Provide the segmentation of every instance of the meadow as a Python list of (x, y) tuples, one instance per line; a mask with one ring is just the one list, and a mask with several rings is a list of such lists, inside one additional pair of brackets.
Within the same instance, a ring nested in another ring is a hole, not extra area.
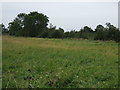
[(97, 41), (93, 40), (73, 39), (58, 39), (36, 38), (14, 37), (12, 36), (3, 36), (2, 39), (2, 70), (3, 68), (2, 77), (2, 87), (5, 88), (114, 88), (118, 87), (118, 43), (117, 43), (113, 41)]

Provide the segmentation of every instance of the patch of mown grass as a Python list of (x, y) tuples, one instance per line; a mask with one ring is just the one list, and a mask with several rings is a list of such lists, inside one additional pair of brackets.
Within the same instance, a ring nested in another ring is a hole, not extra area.
[(117, 87), (118, 81), (118, 44), (114, 42), (110, 41), (105, 42), (101, 41), (93, 41), (78, 39), (77, 40), (73, 39), (74, 40), (66, 39), (54, 39), (32, 38), (15, 37), (7, 36), (3, 36), (3, 49), (2, 47), (3, 55), (3, 88), (56, 88), (113, 88)]

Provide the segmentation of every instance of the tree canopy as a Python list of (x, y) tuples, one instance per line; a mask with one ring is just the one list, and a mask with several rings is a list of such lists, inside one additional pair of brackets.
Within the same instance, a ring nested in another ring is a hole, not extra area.
[(95, 29), (96, 30), (92, 30), (89, 26), (85, 26), (78, 31), (73, 30), (65, 32), (64, 29), (63, 30), (60, 26), (57, 30), (55, 25), (54, 27), (51, 22), (49, 27), (47, 27), (49, 20), (49, 18), (45, 15), (43, 13), (33, 12), (28, 13), (30, 14), (22, 13), (18, 14), (16, 18), (11, 22), (10, 22), (7, 30), (3, 24), (0, 24), (0, 29), (1, 27), (2, 31), (3, 34), (8, 33), (10, 35), (19, 36), (30, 37), (34, 37), (51, 38), (79, 38), (88, 39), (101, 40), (105, 41), (103, 40), (113, 40), (119, 42), (120, 40), (120, 33), (119, 29), (115, 27), (115, 26), (108, 22), (105, 25), (107, 26), (105, 27), (102, 25), (97, 25)]
[(9, 23), (9, 31), (10, 35), (23, 36), (27, 36), (28, 38), (28, 36), (32, 37), (36, 37), (40, 35), (38, 34), (40, 34), (45, 30), (47, 29), (47, 25), (49, 24), (47, 24), (49, 21), (47, 16), (41, 13), (35, 12), (31, 12), (28, 14), (22, 13), (18, 14), (16, 18), (15, 17), (14, 21)]

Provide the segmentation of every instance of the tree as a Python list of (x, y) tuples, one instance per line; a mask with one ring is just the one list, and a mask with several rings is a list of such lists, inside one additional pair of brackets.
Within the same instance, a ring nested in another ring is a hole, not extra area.
[(71, 38), (75, 38), (75, 30), (71, 30), (69, 33), (69, 37)]
[(95, 28), (95, 32), (100, 31), (104, 31), (104, 26), (101, 25), (97, 25), (96, 30)]
[(2, 23), (0, 26), (0, 27), (2, 31), (2, 33), (10, 32), (8, 33), (11, 35), (20, 36), (31, 37), (35, 37), (52, 38), (80, 38), (87, 39), (104, 40), (113, 40), (119, 42), (120, 40), (120, 33), (119, 29), (112, 25), (108, 22), (107, 24), (106, 22), (106, 27), (105, 27), (101, 25), (97, 25), (95, 31), (93, 31), (90, 27), (86, 26), (83, 26), (85, 27), (79, 30), (81, 31), (78, 31), (72, 30), (68, 32), (64, 32), (64, 29), (60, 28), (60, 26), (57, 30), (55, 25), (54, 27), (51, 22), (49, 27), (47, 27), (49, 21), (47, 16), (41, 13), (35, 12), (31, 12), (28, 14), (22, 13), (18, 14), (16, 18), (11, 22), (9, 24), (8, 30), (9, 29), (8, 31)]
[(87, 39), (92, 39), (93, 37), (93, 31), (90, 27), (86, 26), (84, 28), (80, 30), (79, 35), (80, 38)]
[(64, 37), (64, 33), (58, 29), (59, 30), (56, 30), (52, 31), (51, 36), (53, 38), (63, 38)]
[(40, 35), (43, 31), (47, 29), (47, 27), (48, 23), (47, 25), (48, 21), (49, 21), (47, 16), (41, 13), (35, 12), (30, 12), (30, 14), (28, 14), (25, 18), (25, 22), (24, 20), (25, 24), (25, 30), (29, 30), (29, 34), (28, 32), (29, 36), (34, 37), (39, 35), (40, 37)]
[(44, 30), (41, 35), (41, 37), (45, 38), (49, 38), (50, 31), (48, 30)]
[(111, 23), (108, 22), (105, 24), (107, 28), (109, 28), (111, 24)]
[(107, 36), (108, 40), (117, 40), (117, 39), (119, 35), (119, 31), (115, 26), (111, 25), (109, 27)]
[(63, 29), (59, 27), (59, 29), (57, 29), (64, 33), (64, 29)]
[(19, 36), (23, 36), (23, 32), (24, 24), (24, 19), (26, 15), (25, 13), (21, 13), (17, 15), (17, 16), (13, 21), (9, 23), (9, 28), (8, 26), (9, 30), (9, 34), (12, 35)]
[(8, 26), (9, 30), (9, 34), (11, 35), (20, 36), (21, 27), (19, 23), (18, 24), (18, 19), (15, 19), (13, 22), (9, 23), (9, 28)]
[(97, 25), (96, 29), (95, 30), (95, 35), (94, 39), (97, 40), (105, 40), (106, 38), (105, 30), (104, 26), (100, 25)]
[(65, 37), (64, 35), (65, 38), (69, 38), (70, 36), (68, 31), (64, 33)]
[(109, 23), (106, 23), (107, 27), (105, 29), (102, 25), (98, 25), (95, 30), (96, 34), (95, 32), (95, 38), (93, 39), (98, 40), (114, 40), (118, 42), (120, 39), (120, 31), (114, 26)]
[(84, 33), (85, 32), (88, 33), (92, 33), (93, 31), (90, 27), (86, 26), (83, 28)]
[(7, 34), (8, 33), (8, 29), (5, 28), (4, 24), (0, 24), (0, 33), (1, 31), (0, 35), (2, 33), (3, 34)]
[(57, 27), (52, 25), (54, 24), (50, 23), (49, 28), (50, 29), (54, 29), (55, 31), (56, 28)]
[(40, 36), (40, 35), (43, 31), (47, 29), (47, 25), (48, 21), (49, 21), (47, 16), (41, 13), (35, 12), (31, 12), (28, 14), (22, 13), (18, 14), (16, 18), (15, 18), (13, 22), (9, 23), (9, 30), (11, 35), (15, 35), (19, 36), (17, 35), (24, 36), (28, 36), (33, 37)]

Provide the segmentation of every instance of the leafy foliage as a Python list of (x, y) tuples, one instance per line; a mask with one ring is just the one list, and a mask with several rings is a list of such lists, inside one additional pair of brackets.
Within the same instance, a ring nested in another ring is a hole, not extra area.
[(10, 35), (21, 36), (32, 37), (36, 37), (40, 35), (38, 34), (40, 34), (45, 30), (48, 28), (46, 27), (48, 22), (49, 21), (47, 16), (41, 13), (35, 12), (31, 12), (28, 14), (22, 13), (18, 14), (18, 15), (13, 22), (9, 23), (9, 31)]
[(65, 32), (64, 33), (64, 29), (60, 28), (56, 29), (56, 26), (53, 26), (50, 22), (50, 26), (48, 28), (47, 26), (49, 21), (47, 16), (41, 13), (35, 12), (31, 12), (28, 14), (22, 13), (18, 14), (16, 18), (15, 18), (12, 23), (11, 21), (9, 24), (8, 30), (5, 28), (3, 24), (1, 24), (2, 32), (3, 33), (9, 33), (11, 35), (17, 36), (34, 37), (51, 38), (80, 38), (94, 40), (104, 40), (102, 41), (109, 40), (113, 40), (117, 42), (119, 42), (120, 40), (120, 33), (119, 29), (112, 25), (108, 22), (106, 23), (106, 27), (105, 27), (101, 25), (97, 25), (96, 29), (94, 30), (93, 30), (89, 27), (88, 26), (84, 26), (84, 28), (82, 28), (78, 31), (73, 30)]
[(0, 34), (7, 34), (8, 32), (7, 28), (5, 28), (4, 24), (0, 24)]

